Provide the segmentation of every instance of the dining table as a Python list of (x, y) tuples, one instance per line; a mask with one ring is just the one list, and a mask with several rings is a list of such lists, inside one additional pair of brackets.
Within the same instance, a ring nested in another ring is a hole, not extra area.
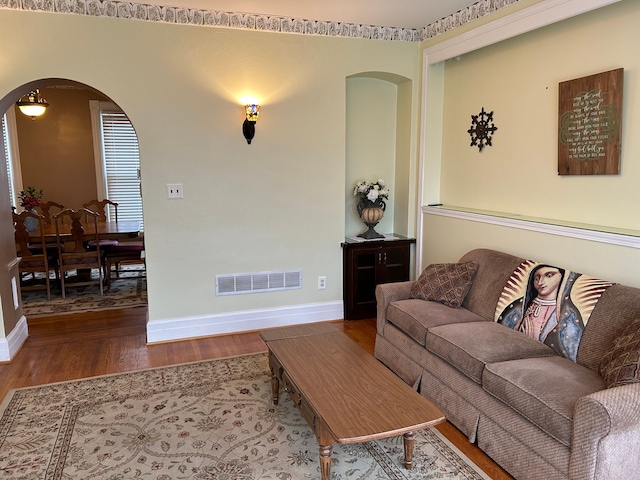
[[(96, 228), (100, 239), (105, 240), (109, 239), (114, 240), (118, 240), (131, 239), (139, 237), (141, 232), (141, 222), (137, 221), (107, 221), (95, 223), (89, 222), (83, 224), (84, 236), (85, 239), (95, 239)], [(43, 224), (43, 228), (46, 244), (57, 242), (57, 235), (55, 222), (50, 224)], [(71, 240), (72, 236), (71, 231), (72, 225), (64, 223), (58, 225), (61, 241)], [(29, 233), (29, 241), (38, 242), (41, 240), (39, 227), (36, 230)], [(78, 269), (78, 276), (85, 279), (91, 276), (91, 269)]]
[[(107, 221), (107, 222), (97, 222), (97, 233), (101, 239), (114, 239), (116, 240), (139, 237), (141, 230), (141, 222), (137, 221)], [(56, 235), (56, 226), (53, 222), (52, 224), (44, 224), (43, 228), (46, 241), (55, 241)], [(71, 238), (71, 224), (60, 224), (58, 226), (61, 238), (64, 239)], [(83, 223), (84, 234), (86, 238), (95, 237), (95, 228), (93, 222)], [(29, 240), (36, 241), (40, 239), (40, 231), (37, 229), (29, 233)]]

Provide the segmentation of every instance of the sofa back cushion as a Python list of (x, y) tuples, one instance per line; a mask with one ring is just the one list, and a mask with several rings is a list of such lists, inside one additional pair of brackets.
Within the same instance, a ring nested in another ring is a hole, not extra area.
[(626, 329), (636, 318), (640, 317), (640, 289), (622, 285), (613, 285), (605, 291), (592, 312), (590, 319), (584, 330), (580, 346), (578, 351), (577, 362), (597, 372), (604, 356), (614, 348), (615, 341), (623, 334)]
[(606, 354), (601, 362), (599, 371), (606, 383), (608, 388), (635, 383), (640, 383), (640, 316), (630, 324), (620, 337), (616, 339), (613, 349)]
[(493, 321), (498, 300), (507, 281), (518, 265), (522, 263), (524, 259), (498, 251), (487, 249), (476, 249), (466, 253), (459, 262), (476, 262), (478, 266), (473, 283), (462, 306), (489, 321)]

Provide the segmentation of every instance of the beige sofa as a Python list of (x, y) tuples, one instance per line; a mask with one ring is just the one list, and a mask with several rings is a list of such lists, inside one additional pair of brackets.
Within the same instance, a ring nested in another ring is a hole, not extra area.
[(525, 259), (492, 250), (478, 249), (465, 254), (459, 262), (476, 262), (478, 266), (472, 285), (460, 308), (452, 308), (437, 302), (410, 297), (413, 282), (385, 284), (377, 286), (377, 334), (374, 355), (399, 376), (442, 409), (450, 421), (507, 471), (518, 479), (621, 479), (640, 478), (640, 382), (610, 388), (600, 373), (602, 359), (617, 345), (616, 340), (631, 330), (630, 324), (640, 317), (640, 289), (615, 284), (605, 289), (590, 314), (579, 344), (576, 361), (561, 356), (548, 346), (518, 330), (507, 327), (495, 321), (498, 303), (507, 282)]

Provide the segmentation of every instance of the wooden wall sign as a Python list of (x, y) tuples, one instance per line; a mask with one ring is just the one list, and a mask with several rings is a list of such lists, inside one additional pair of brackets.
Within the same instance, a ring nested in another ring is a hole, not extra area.
[(623, 68), (559, 83), (558, 166), (558, 175), (586, 175), (619, 174), (622, 120)]

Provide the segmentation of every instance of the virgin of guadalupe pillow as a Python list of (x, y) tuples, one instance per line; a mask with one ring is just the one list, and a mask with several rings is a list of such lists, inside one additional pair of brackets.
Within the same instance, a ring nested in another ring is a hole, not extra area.
[(584, 328), (601, 295), (612, 283), (553, 266), (530, 261), (525, 261), (516, 268), (508, 280), (503, 290), (496, 309), (495, 321), (522, 332), (548, 345), (558, 354), (575, 361)]
[(476, 262), (465, 262), (463, 263), (454, 263), (432, 264), (425, 268), (425, 269), (413, 285), (410, 291), (410, 297), (441, 303), (452, 308), (457, 308), (461, 306), (471, 287), (478, 265)]

